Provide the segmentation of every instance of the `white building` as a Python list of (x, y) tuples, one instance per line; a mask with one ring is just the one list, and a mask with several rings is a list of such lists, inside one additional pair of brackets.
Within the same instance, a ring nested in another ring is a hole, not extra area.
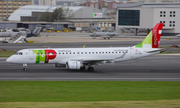
[(40, 0), (38, 1), (39, 5), (56, 5), (56, 0)]
[(143, 4), (129, 4), (117, 5), (117, 19), (116, 23), (117, 27), (130, 28), (143, 28), (152, 29), (156, 24), (157, 23), (164, 23), (163, 32), (165, 35), (170, 34), (168, 35), (176, 34), (180, 33), (180, 19), (179, 21), (180, 15), (180, 3), (147, 3)]
[[(40, 5), (27, 5), (25, 6), (24, 6), (20, 8), (13, 12), (9, 18), (8, 19), (8, 20), (13, 21), (21, 21), (21, 18), (24, 17), (31, 17), (33, 12), (53, 12), (55, 9), (60, 8), (63, 6), (52, 6), (48, 5), (44, 6)], [(106, 16), (99, 10), (95, 8), (90, 7), (78, 6), (71, 6), (67, 7), (63, 7), (64, 8), (69, 8), (69, 10), (71, 10), (73, 15), (72, 19), (106, 19)], [(67, 16), (69, 15), (67, 14), (66, 14)]]

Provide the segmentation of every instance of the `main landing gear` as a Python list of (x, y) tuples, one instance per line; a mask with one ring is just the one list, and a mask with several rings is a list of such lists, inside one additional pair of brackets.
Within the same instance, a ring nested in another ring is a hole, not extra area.
[[(94, 68), (92, 67), (88, 67), (88, 69), (87, 69), (89, 72), (93, 72), (94, 70)], [(81, 70), (85, 70), (86, 69), (85, 66), (84, 66), (79, 69)]]
[(88, 71), (91, 72), (95, 71), (94, 70), (94, 68), (92, 67), (88, 67)]
[(27, 71), (27, 64), (23, 64), (23, 68), (24, 66), (23, 71)]
[[(107, 39), (110, 39), (109, 36)], [(105, 39), (106, 41), (106, 38), (104, 38)]]
[(86, 69), (84, 65), (83, 67), (80, 68), (80, 70), (85, 70)]

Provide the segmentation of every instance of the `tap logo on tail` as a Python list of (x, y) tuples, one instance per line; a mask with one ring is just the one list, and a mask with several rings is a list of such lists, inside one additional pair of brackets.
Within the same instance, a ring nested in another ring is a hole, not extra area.
[(161, 24), (158, 24), (153, 28), (152, 33), (152, 48), (158, 48), (160, 40), (161, 35), (162, 33), (163, 23), (159, 23)]

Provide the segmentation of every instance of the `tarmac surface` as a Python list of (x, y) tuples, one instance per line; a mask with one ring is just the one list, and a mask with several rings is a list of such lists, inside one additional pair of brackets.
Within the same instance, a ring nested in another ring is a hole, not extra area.
[[(88, 72), (87, 70), (83, 71), (75, 70), (68, 70), (64, 68), (66, 67), (61, 67), (55, 68), (53, 64), (38, 64), (28, 65), (28, 71), (23, 71), (22, 64), (11, 64), (5, 62), (6, 58), (0, 58), (0, 80), (6, 80), (4, 81), (14, 80), (37, 81), (68, 81), (81, 80), (102, 81), (106, 80), (115, 81), (180, 81), (180, 54), (170, 55), (164, 55), (160, 54), (156, 55), (128, 61), (113, 64), (113, 65), (109, 64), (105, 64), (100, 66), (94, 66), (95, 70), (94, 72)], [(13, 50), (17, 51), (21, 49), (34, 48), (80, 48), (84, 45), (87, 47), (127, 47), (135, 45), (141, 42), (146, 36), (128, 36), (113, 38), (109, 40), (105, 40), (99, 36), (95, 39), (91, 38), (89, 33), (61, 33), (60, 35), (56, 33), (51, 33), (47, 38), (45, 33), (40, 37), (34, 37), (26, 39), (36, 42), (35, 43), (15, 44), (0, 43), (0, 49)], [(180, 52), (180, 48), (167, 48), (173, 45), (177, 45), (180, 46), (180, 39), (171, 36), (169, 41), (167, 38), (169, 37), (162, 37), (160, 47), (166, 47), (167, 49), (166, 52)]]
[(76, 81), (74, 80), (83, 81), (135, 81), (180, 81), (180, 55), (165, 55), (159, 54), (161, 55), (155, 55), (138, 59), (113, 64), (107, 64), (99, 66), (94, 66), (95, 70), (94, 72), (88, 72), (87, 70), (83, 71), (77, 70), (68, 70), (64, 68), (66, 67), (59, 67), (55, 68), (53, 64), (38, 64), (28, 65), (28, 70), (23, 72), (23, 68), (21, 64), (13, 64), (7, 63), (5, 62), (6, 58), (1, 58), (0, 61), (0, 80), (5, 81), (13, 80), (18, 81), (24, 80), (27, 81)]
[[(121, 36), (114, 38), (109, 39), (111, 40), (104, 40), (103, 38), (99, 37), (95, 38), (97, 39), (92, 39), (92, 37), (88, 36), (92, 33), (80, 33), (74, 32), (76, 33), (49, 33), (49, 35), (47, 38), (46, 35), (48, 33), (41, 33), (41, 37), (35, 37), (27, 38), (28, 41), (33, 41), (36, 43), (21, 43), (17, 44), (11, 43), (0, 43), (0, 50), (2, 49), (11, 50), (15, 50), (17, 51), (22, 49), (33, 48), (80, 48), (84, 45), (86, 45), (86, 47), (126, 47), (133, 46), (139, 43), (144, 39), (146, 35), (140, 36), (133, 36), (132, 34), (124, 35), (126, 36)], [(160, 46), (158, 47), (165, 47), (168, 49), (167, 52), (169, 51), (174, 52), (180, 52), (180, 48), (172, 48), (173, 47), (171, 46), (176, 45), (180, 47), (180, 38), (178, 38), (174, 36), (162, 36), (161, 39)], [(170, 38), (170, 40), (166, 39), (169, 38)], [(167, 48), (170, 47), (172, 47), (171, 48)]]

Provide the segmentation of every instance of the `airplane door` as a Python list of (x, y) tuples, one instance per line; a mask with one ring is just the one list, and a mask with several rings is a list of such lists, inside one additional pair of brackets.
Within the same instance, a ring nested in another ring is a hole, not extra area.
[(134, 48), (130, 48), (130, 57), (133, 58), (134, 56)]
[(32, 50), (29, 50), (29, 59), (32, 60), (34, 59), (34, 55)]

